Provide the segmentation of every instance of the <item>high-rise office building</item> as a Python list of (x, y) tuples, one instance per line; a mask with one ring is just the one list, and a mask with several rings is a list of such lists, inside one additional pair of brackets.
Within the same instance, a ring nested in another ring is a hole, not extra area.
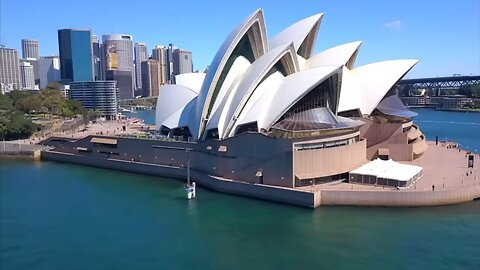
[(104, 46), (100, 42), (99, 46), (100, 56), (100, 78), (103, 80), (107, 79), (106, 78), (105, 74), (106, 66), (106, 54)]
[(135, 81), (137, 91), (142, 89), (142, 74), (141, 63), (146, 60), (148, 59), (147, 48), (147, 47), (146, 43), (140, 42), (142, 43), (135, 43), (134, 47), (134, 51), (135, 61), (134, 59), (135, 67)]
[(47, 86), (50, 82), (59, 81), (61, 80), (60, 69), (60, 61), (58, 56), (47, 56), (43, 57), (40, 57), (39, 63), (40, 83), (40, 89), (43, 89), (47, 87)]
[(0, 87), (1, 93), (5, 93), (13, 90), (22, 88), (21, 81), (19, 62), (17, 51), (14, 49), (0, 47)]
[(101, 53), (101, 49), (99, 40), (98, 36), (94, 35), (92, 35), (92, 50), (93, 56), (94, 76), (94, 80), (103, 80), (102, 73)]
[(58, 31), (58, 36), (60, 57), (61, 75), (61, 79), (64, 83), (68, 83), (72, 81), (92, 81), (94, 77), (93, 54), (92, 50), (91, 31), (88, 29), (62, 29)]
[(134, 73), (133, 56), (133, 48), (132, 35), (103, 35), (103, 48), (105, 55), (105, 76), (106, 80), (113, 80), (117, 81), (117, 87), (119, 90), (119, 99), (132, 99), (134, 96), (134, 81), (133, 77)]
[(79, 100), (86, 109), (98, 110), (102, 116), (107, 118), (109, 120), (117, 118), (119, 104), (118, 100), (118, 90), (116, 86), (116, 81), (85, 81), (83, 82), (74, 82), (70, 83), (69, 95), (70, 99)]
[(177, 49), (173, 44), (169, 44), (167, 48), (167, 83), (174, 83), (174, 73), (173, 75), (174, 67), (173, 52)]
[(22, 50), (22, 58), (26, 59), (27, 58), (39, 59), (39, 43), (37, 40), (27, 39), (23, 39), (21, 40)]
[(173, 76), (180, 74), (193, 72), (192, 52), (188, 51), (179, 49), (175, 49), (173, 53)]
[(19, 60), (21, 61), (19, 62), (26, 62), (33, 66), (34, 76), (34, 84), (38, 86), (40, 82), (39, 65), (39, 59), (31, 58), (24, 58)]
[(167, 66), (167, 48), (163, 46), (156, 46), (152, 51), (152, 59), (159, 61), (160, 71), (160, 85), (163, 85), (167, 83), (167, 73), (168, 75)]
[(22, 89), (27, 90), (34, 90), (35, 88), (35, 82), (34, 67), (30, 62), (26, 61), (20, 61), (20, 70), (22, 85)]
[(143, 87), (142, 90), (142, 96), (146, 97), (151, 96), (158, 96), (159, 92), (160, 84), (160, 68), (159, 61), (150, 59), (141, 63)]
[(39, 62), (38, 64), (39, 56), (39, 44), (38, 40), (28, 39), (23, 39), (21, 40), (22, 52), (22, 58), (28, 60), (28, 62), (32, 65), (34, 69), (35, 83), (37, 86), (39, 83)]

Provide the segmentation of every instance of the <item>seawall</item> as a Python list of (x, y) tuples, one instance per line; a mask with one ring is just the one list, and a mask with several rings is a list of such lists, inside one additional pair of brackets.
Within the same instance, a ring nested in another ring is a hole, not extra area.
[[(274, 181), (279, 175), (269, 175), (271, 182), (266, 182), (252, 177), (260, 166), (265, 168), (263, 162), (268, 162), (268, 156), (261, 159), (253, 159), (245, 154), (244, 160), (236, 156), (228, 156), (223, 153), (205, 154), (200, 149), (220, 149), (221, 145), (238, 154), (239, 150), (233, 151), (234, 144), (228, 141), (199, 144), (97, 136), (91, 136), (78, 140), (55, 138), (45, 142), (56, 147), (56, 149), (42, 151), (42, 159), (137, 173), (169, 178), (176, 178), (185, 182), (186, 176), (187, 152), (191, 161), (198, 161), (191, 166), (191, 179), (200, 185), (216, 191), (260, 199), (313, 208), (323, 205), (390, 206), (397, 207), (431, 206), (452, 204), (470, 201), (480, 197), (480, 182), (476, 177), (479, 167), (472, 168), (474, 172), (464, 177), (467, 163), (466, 153), (440, 145), (429, 145), (429, 151), (413, 164), (422, 166), (425, 170), (422, 179), (416, 184), (414, 189), (398, 190), (378, 188), (373, 186), (350, 189), (351, 184), (343, 183), (336, 185), (321, 185), (301, 187), (283, 187)], [(280, 170), (283, 163), (272, 163), (271, 170)], [(246, 167), (256, 169), (248, 174), (243, 173)], [(437, 185), (436, 191), (430, 190), (432, 185)], [(197, 151), (186, 152), (187, 147)], [(267, 174), (267, 170), (262, 170), (263, 175)], [(236, 170), (241, 167), (243, 171)]]
[[(271, 186), (244, 182), (234, 181), (213, 176), (192, 170), (191, 173), (191, 179), (202, 186), (216, 191), (248, 197), (264, 200), (283, 203), (310, 208), (314, 208), (320, 206), (319, 193), (315, 193), (296, 189)], [(186, 169), (181, 167), (169, 166), (108, 158), (87, 157), (78, 155), (49, 150), (42, 152), (42, 159), (95, 167), (150, 175), (169, 178), (181, 179), (186, 179)]]
[(480, 185), (474, 185), (476, 186), (460, 187), (454, 189), (424, 190), (420, 191), (412, 190), (388, 190), (380, 191), (358, 190), (321, 190), (321, 205), (340, 205), (363, 206), (388, 206), (401, 207), (424, 206), (431, 206), (448, 205), (471, 201), (480, 197)]
[(13, 142), (0, 142), (0, 159), (4, 159), (13, 160), (17, 159), (28, 160), (41, 160), (41, 150), (45, 150), (50, 148), (42, 145), (36, 145), (24, 144)]

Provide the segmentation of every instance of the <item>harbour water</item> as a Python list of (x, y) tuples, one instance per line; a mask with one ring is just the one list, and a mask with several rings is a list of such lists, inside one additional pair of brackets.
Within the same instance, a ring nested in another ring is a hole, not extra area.
[(454, 141), (460, 143), (460, 147), (480, 154), (480, 112), (460, 112), (438, 111), (431, 109), (417, 109), (413, 110), (419, 114), (414, 118), (414, 122), (420, 126), (420, 130), (425, 134), (428, 140), (434, 140), (437, 135), (440, 140)]
[[(308, 269), (477, 269), (480, 265), (480, 201), (450, 206), (426, 208), (324, 207), (312, 210), (223, 194), (198, 188), (196, 200), (186, 201), (181, 181), (52, 162), (1, 162), (0, 171), (0, 269)], [(472, 149), (480, 149), (480, 115), (420, 110), (416, 121), (430, 140), (436, 136), (458, 141)], [(152, 123), (154, 112), (141, 111), (131, 115), (144, 118), (147, 123)]]

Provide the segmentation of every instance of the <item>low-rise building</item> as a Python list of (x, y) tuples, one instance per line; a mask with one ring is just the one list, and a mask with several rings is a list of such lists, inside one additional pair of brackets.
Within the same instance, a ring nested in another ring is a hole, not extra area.
[(84, 107), (87, 109), (97, 110), (101, 116), (107, 119), (116, 119), (118, 113), (119, 99), (118, 89), (115, 81), (87, 81), (83, 82), (70, 82), (69, 98), (81, 101)]

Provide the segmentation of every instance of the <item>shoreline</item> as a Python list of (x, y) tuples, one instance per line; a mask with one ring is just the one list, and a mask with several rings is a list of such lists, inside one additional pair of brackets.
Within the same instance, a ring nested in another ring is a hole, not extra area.
[[(480, 174), (477, 179), (479, 164), (475, 166), (475, 179), (471, 172), (469, 176), (462, 177), (463, 167), (465, 151), (446, 147), (446, 144), (433, 145), (436, 143), (430, 141), (428, 155), (410, 163), (417, 165), (424, 166), (424, 175), (414, 186), (404, 190), (348, 183), (343, 182), (338, 184), (288, 188), (276, 186), (244, 182), (239, 179), (227, 179), (192, 169), (191, 173), (192, 181), (196, 182), (201, 186), (220, 192), (312, 208), (316, 208), (323, 205), (329, 205), (415, 207), (445, 205), (465, 202), (480, 198)], [(52, 150), (42, 151), (42, 160), (50, 160), (94, 167), (179, 179), (186, 179), (186, 168), (180, 164), (165, 164), (160, 161), (137, 160), (122, 156), (94, 156), (73, 149), (82, 148), (94, 138), (100, 138), (96, 136), (87, 136), (86, 138), (70, 142), (66, 142)], [(148, 141), (140, 139), (101, 136), (101, 138), (119, 140), (126, 145), (157, 144), (167, 148), (172, 142)], [(433, 191), (429, 189), (432, 184), (438, 187)], [(176, 142), (176, 147), (182, 147), (182, 143)], [(480, 156), (475, 154), (477, 160), (480, 160)], [(155, 152), (160, 156), (164, 152)], [(151, 153), (144, 153), (145, 157)], [(440, 161), (434, 158), (442, 158)], [(441, 168), (446, 169), (445, 173)], [(436, 168), (440, 164), (440, 169)], [(453, 170), (451, 166), (456, 166)]]

